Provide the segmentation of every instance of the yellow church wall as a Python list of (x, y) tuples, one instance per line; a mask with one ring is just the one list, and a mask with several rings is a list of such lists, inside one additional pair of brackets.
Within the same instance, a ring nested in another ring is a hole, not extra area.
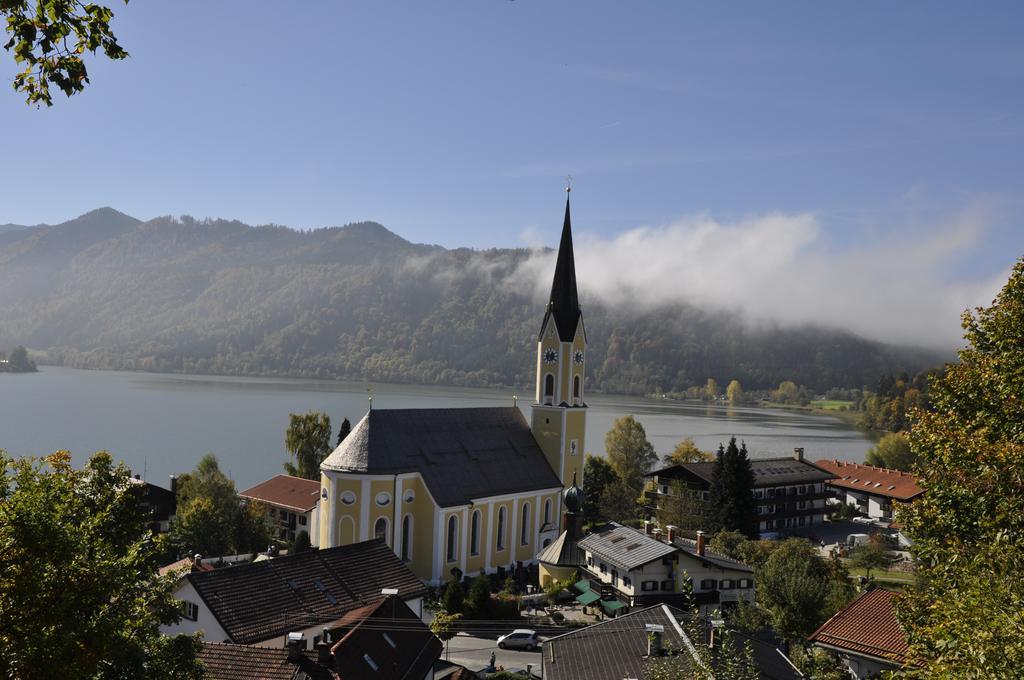
[(332, 480), (328, 475), (321, 473), (321, 489), (327, 491), (326, 498), (321, 497), (320, 506), (318, 512), (321, 519), (319, 525), (318, 546), (330, 547), (330, 538), (331, 508), (335, 499)]
[[(532, 559), (535, 555), (534, 547), (536, 543), (536, 538), (534, 530), (536, 523), (536, 508), (535, 497), (530, 497), (526, 499), (520, 499), (516, 509), (516, 529), (514, 539), (514, 559), (525, 561)], [(529, 524), (525, 537), (527, 542), (525, 546), (522, 541), (523, 535), (522, 524), (524, 507), (530, 507), (528, 520)]]
[[(493, 569), (499, 566), (508, 566), (512, 560), (511, 553), (513, 546), (511, 531), (513, 522), (511, 501), (493, 502), (493, 516), (494, 528), (490, 533), (490, 538), (488, 549), (491, 554), (490, 564)], [(504, 530), (505, 534), (504, 549), (499, 550), (497, 546), (497, 535), (499, 511), (501, 507), (505, 507), (505, 525)]]
[[(394, 523), (395, 483), (394, 477), (370, 480), (369, 509), (369, 518), (367, 526), (367, 539), (375, 538), (375, 529), (377, 521), (382, 518), (386, 521), (387, 529), (385, 533), (385, 541), (389, 547), (394, 547), (393, 534)], [(378, 494), (387, 494), (388, 500), (387, 505), (381, 505), (377, 503)]]
[[(583, 487), (583, 464), (585, 456), (585, 423), (586, 411), (581, 409), (567, 411), (566, 414), (564, 454), (566, 463), (564, 472), (563, 483), (567, 486), (571, 483), (574, 471), (577, 476), (577, 484)], [(571, 454), (570, 449), (572, 440), (578, 441), (575, 455)]]
[[(361, 495), (361, 481), (340, 476), (335, 478), (333, 493), (329, 498), (331, 502), (335, 504), (337, 514), (334, 519), (336, 536), (335, 545), (345, 545), (359, 541), (359, 532), (362, 500)], [(347, 505), (341, 502), (341, 497), (347, 491), (353, 492), (357, 500), (351, 505)], [(348, 518), (348, 524), (344, 521)]]
[(561, 443), (562, 417), (563, 411), (559, 409), (533, 408), (531, 430), (539, 446), (556, 474), (560, 474), (562, 449)]
[[(467, 553), (466, 562), (466, 573), (472, 573), (481, 571), (486, 567), (488, 527), (487, 522), (488, 510), (490, 503), (475, 504), (467, 513), (467, 525), (465, 529), (467, 537), (466, 546)], [(479, 513), (479, 526), (478, 549), (476, 556), (472, 550), (472, 522), (474, 513)]]

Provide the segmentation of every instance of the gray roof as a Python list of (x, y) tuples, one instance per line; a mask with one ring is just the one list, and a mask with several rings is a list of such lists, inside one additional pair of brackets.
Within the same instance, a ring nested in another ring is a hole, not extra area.
[(491, 408), (421, 409), (375, 409), (368, 412), (339, 446), (322, 463), (321, 468), (327, 470), (381, 474), (419, 472), (436, 502), (443, 507), (467, 504), (471, 500), (498, 495), (563, 487), (562, 483), (539, 447), (521, 411), (515, 407)]
[(543, 564), (565, 567), (576, 567), (581, 565), (580, 554), (576, 542), (568, 539), (568, 531), (563, 531), (555, 540), (541, 551), (537, 556), (538, 561)]
[(578, 549), (587, 551), (619, 568), (629, 571), (676, 552), (679, 548), (669, 543), (663, 542), (638, 530), (623, 526), (613, 521), (594, 531), (578, 542)]
[(699, 556), (697, 552), (696, 541), (689, 539), (676, 537), (674, 541), (675, 545), (680, 548), (682, 552), (706, 563), (719, 568), (753, 573), (753, 568), (743, 563), (705, 548), (704, 554)]
[[(755, 478), (754, 487), (768, 487), (789, 484), (811, 483), (833, 479), (835, 475), (807, 461), (800, 461), (791, 457), (782, 458), (750, 459), (752, 469)], [(645, 476), (650, 477), (680, 478), (686, 476), (686, 471), (710, 484), (712, 479), (713, 461), (674, 465), (647, 473)]]

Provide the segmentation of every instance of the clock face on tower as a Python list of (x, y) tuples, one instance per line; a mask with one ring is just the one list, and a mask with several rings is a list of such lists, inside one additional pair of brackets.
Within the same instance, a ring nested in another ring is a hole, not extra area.
[(584, 354), (581, 350), (577, 350), (574, 354), (574, 360), (575, 364), (579, 365), (583, 364), (584, 360)]
[(557, 352), (554, 348), (545, 350), (543, 356), (545, 363), (552, 364), (557, 361)]

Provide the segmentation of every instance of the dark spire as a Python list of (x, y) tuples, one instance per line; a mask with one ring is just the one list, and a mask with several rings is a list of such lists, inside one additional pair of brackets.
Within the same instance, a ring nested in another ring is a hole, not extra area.
[(571, 229), (569, 196), (567, 187), (567, 197), (564, 221), (551, 291), (542, 330), (549, 316), (554, 317), (560, 340), (564, 342), (572, 342), (581, 314), (578, 300)]

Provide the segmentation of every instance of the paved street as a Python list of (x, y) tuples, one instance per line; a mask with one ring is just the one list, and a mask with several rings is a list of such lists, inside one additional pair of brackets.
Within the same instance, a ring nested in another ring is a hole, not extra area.
[(495, 653), (497, 666), (502, 666), (506, 669), (526, 669), (528, 664), (532, 664), (534, 674), (539, 677), (542, 656), (540, 651), (533, 652), (506, 650), (497, 649), (496, 639), (475, 637), (464, 633), (461, 633), (448, 642), (449, 660), (465, 666), (471, 670), (476, 671), (488, 666), (491, 653)]

